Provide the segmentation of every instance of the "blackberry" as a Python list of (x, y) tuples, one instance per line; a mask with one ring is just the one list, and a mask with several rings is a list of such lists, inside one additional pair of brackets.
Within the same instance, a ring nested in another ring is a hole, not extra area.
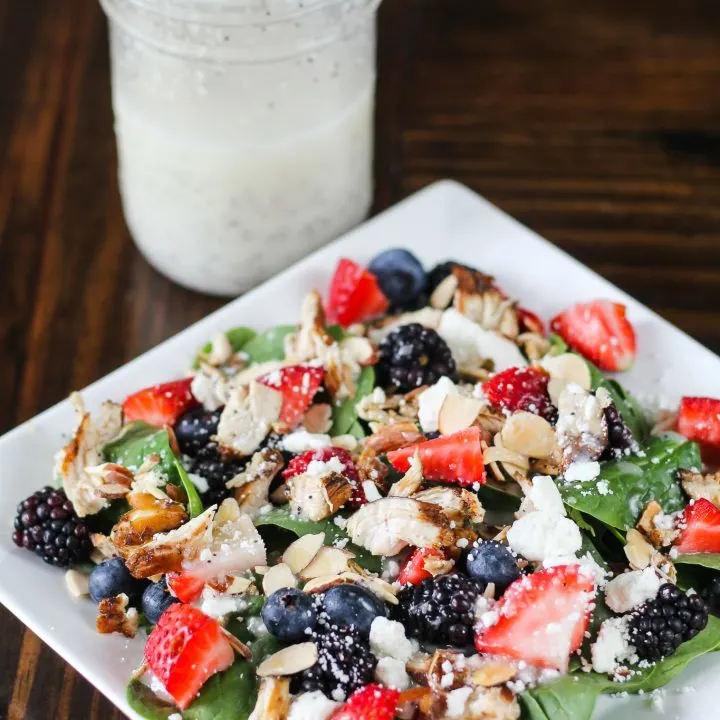
[(60, 567), (89, 560), (91, 548), (88, 526), (75, 513), (72, 503), (68, 500), (64, 490), (46, 486), (29, 497), (17, 506), (17, 514), (14, 520), (13, 542), (18, 546), (34, 552), (47, 563)]
[(398, 594), (399, 604), (394, 607), (395, 619), (405, 624), (407, 635), (439, 645), (451, 645), (465, 648), (473, 643), (473, 628), (476, 600), (485, 588), (484, 583), (459, 574), (450, 574), (427, 579), (418, 585), (405, 587)]
[(655, 599), (647, 602), (631, 614), (629, 625), (629, 639), (640, 658), (653, 661), (672, 655), (682, 643), (690, 640), (706, 626), (708, 619), (708, 610), (702, 598), (698, 594), (687, 595), (674, 585), (667, 583), (661, 586)]
[(703, 589), (700, 593), (706, 604), (710, 613), (720, 618), (720, 577), (715, 577), (707, 587)]
[(397, 391), (406, 392), (424, 385), (432, 385), (443, 376), (455, 376), (456, 365), (448, 346), (438, 333), (417, 323), (412, 323), (401, 327), (390, 333), (380, 345), (380, 359), (376, 367), (379, 377), (379, 384)]
[(328, 697), (337, 700), (349, 697), (352, 693), (368, 684), (373, 682), (377, 661), (370, 650), (369, 643), (356, 629), (348, 626), (333, 626), (320, 628), (310, 636), (318, 648), (318, 661), (311, 667), (294, 676), (291, 685), (292, 693), (309, 692), (320, 690)]
[(218, 504), (231, 495), (232, 491), (227, 489), (225, 484), (243, 470), (247, 463), (248, 459), (221, 452), (216, 442), (211, 442), (198, 451), (189, 471), (198, 475), (207, 481), (209, 489), (201, 495), (201, 499), (206, 507), (214, 504)]
[(220, 417), (222, 410), (207, 411), (201, 406), (197, 406), (184, 413), (174, 426), (174, 432), (181, 450), (184, 454), (193, 457), (211, 442), (211, 437), (216, 434)]
[(615, 404), (611, 404), (604, 409), (604, 415), (608, 429), (608, 445), (603, 454), (602, 459), (612, 459), (617, 457), (623, 455), (625, 451), (633, 448), (635, 444), (631, 430), (624, 422)]

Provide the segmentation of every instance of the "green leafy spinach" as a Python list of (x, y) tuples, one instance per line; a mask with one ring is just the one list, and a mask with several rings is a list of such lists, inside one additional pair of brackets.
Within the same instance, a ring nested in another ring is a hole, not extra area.
[[(256, 332), (248, 327), (240, 326), (231, 329), (226, 332), (230, 344), (234, 353), (241, 351), (247, 343), (256, 337)], [(212, 348), (212, 342), (207, 342), (200, 350), (197, 354), (192, 368), (196, 369), (199, 367), (201, 357), (211, 352)]]
[(242, 350), (248, 357), (248, 361), (252, 364), (265, 362), (273, 360), (282, 360), (285, 358), (284, 343), (285, 338), (297, 330), (296, 325), (280, 325), (265, 331), (244, 344)]
[[(685, 497), (676, 479), (678, 469), (700, 466), (699, 446), (675, 435), (652, 438), (641, 453), (619, 460), (603, 463), (599, 477), (589, 481), (557, 484), (568, 506), (596, 518), (611, 528), (626, 530), (634, 526), (645, 505), (652, 500), (659, 502), (665, 512), (669, 513), (681, 510), (686, 504)], [(604, 495), (598, 491), (598, 485), (602, 482), (605, 488)]]
[(356, 406), (360, 401), (364, 397), (372, 392), (375, 384), (375, 372), (373, 367), (365, 367), (361, 372), (357, 382), (355, 397), (345, 399), (340, 405), (334, 406), (332, 415), (333, 423), (330, 432), (331, 436), (344, 435), (351, 431), (358, 418)]
[(673, 559), (674, 564), (679, 565), (689, 565), (698, 566), (714, 570), (720, 570), (720, 554), (714, 553), (699, 553), (697, 554), (681, 554)]

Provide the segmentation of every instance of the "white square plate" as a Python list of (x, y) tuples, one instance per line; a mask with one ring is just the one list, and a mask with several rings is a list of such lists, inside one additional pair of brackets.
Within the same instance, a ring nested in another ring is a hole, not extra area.
[[(668, 395), (701, 394), (720, 396), (720, 359), (633, 299), (463, 186), (447, 180), (433, 185), (309, 257), (283, 273), (87, 388), (83, 393), (89, 409), (94, 410), (105, 398), (120, 401), (133, 390), (183, 375), (196, 349), (216, 332), (238, 325), (262, 328), (297, 320), (301, 299), (312, 286), (325, 290), (338, 257), (347, 256), (364, 263), (385, 247), (403, 245), (414, 251), (427, 266), (451, 257), (495, 275), (507, 292), (546, 318), (571, 303), (605, 296), (625, 303), (639, 336), (639, 354), (633, 370), (623, 375), (623, 382), (636, 392)], [(95, 606), (89, 601), (74, 601), (66, 591), (62, 573), (12, 545), (9, 526), (16, 504), (33, 491), (50, 482), (54, 455), (75, 423), (70, 404), (64, 401), (0, 438), (0, 516), (4, 529), (0, 534), (0, 601), (131, 718), (139, 718), (125, 702), (125, 687), (142, 654), (143, 639), (130, 641), (114, 636), (99, 636), (95, 630)], [(666, 691), (665, 703), (668, 718), (714, 717), (717, 713), (713, 679), (720, 668), (720, 659), (707, 655), (697, 661)], [(620, 720), (655, 714), (646, 698), (615, 700), (603, 698), (598, 706), (598, 718)], [(694, 692), (680, 693), (692, 685)]]

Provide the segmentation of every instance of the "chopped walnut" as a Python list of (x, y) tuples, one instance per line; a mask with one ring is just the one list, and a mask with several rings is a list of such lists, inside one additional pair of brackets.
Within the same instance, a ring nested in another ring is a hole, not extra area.
[(670, 546), (679, 535), (671, 516), (665, 516), (660, 505), (655, 501), (651, 501), (644, 510), (637, 524), (638, 529), (647, 537), (654, 547), (659, 548)]
[(100, 533), (91, 533), (90, 538), (93, 549), (91, 553), (91, 559), (95, 564), (99, 564), (106, 560), (118, 556), (118, 551), (110, 537)]
[(265, 506), (270, 502), (268, 495), (270, 486), (279, 471), (283, 468), (284, 462), (281, 452), (275, 449), (266, 448), (255, 453), (245, 470), (226, 483), (227, 488), (234, 489), (234, 495), (242, 512), (246, 513), (253, 517)]
[(624, 551), (630, 565), (633, 570), (642, 570), (650, 566), (654, 567), (671, 582), (675, 583), (677, 576), (674, 565), (668, 557), (654, 548), (638, 530), (630, 529), (627, 533)]
[(374, 433), (386, 425), (398, 423), (416, 422), (418, 417), (418, 396), (427, 388), (423, 386), (403, 395), (398, 394), (387, 396), (381, 389), (377, 389), (370, 394), (365, 396), (358, 404), (356, 409), (359, 417), (370, 423)]
[(720, 507), (720, 471), (702, 474), (688, 470), (680, 470), (678, 474), (683, 488), (690, 498), (694, 500), (707, 499), (715, 505)]
[(129, 597), (124, 593), (117, 596), (103, 599), (99, 604), (96, 625), (98, 632), (102, 634), (118, 633), (132, 639), (136, 634), (139, 624), (139, 614), (135, 608), (128, 609)]
[(380, 460), (377, 453), (373, 448), (365, 446), (355, 460), (355, 464), (358, 474), (361, 483), (366, 482), (372, 482), (382, 490), (387, 490), (386, 478), (389, 472), (388, 466)]
[(131, 493), (127, 497), (131, 510), (122, 516), (113, 528), (111, 536), (113, 545), (121, 552), (125, 547), (139, 545), (149, 541), (154, 535), (176, 529), (188, 520), (188, 516), (183, 506), (168, 500), (160, 500), (147, 493)]

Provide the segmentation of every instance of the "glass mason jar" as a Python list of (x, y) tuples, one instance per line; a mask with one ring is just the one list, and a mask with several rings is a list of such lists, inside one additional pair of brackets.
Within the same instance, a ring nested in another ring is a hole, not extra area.
[(119, 179), (126, 222), (139, 249), (158, 270), (187, 287), (218, 295), (238, 294), (359, 223), (368, 212), (372, 193), (372, 153), (375, 71), (375, 18), (380, 0), (101, 0), (110, 21), (113, 97), (119, 161)]

